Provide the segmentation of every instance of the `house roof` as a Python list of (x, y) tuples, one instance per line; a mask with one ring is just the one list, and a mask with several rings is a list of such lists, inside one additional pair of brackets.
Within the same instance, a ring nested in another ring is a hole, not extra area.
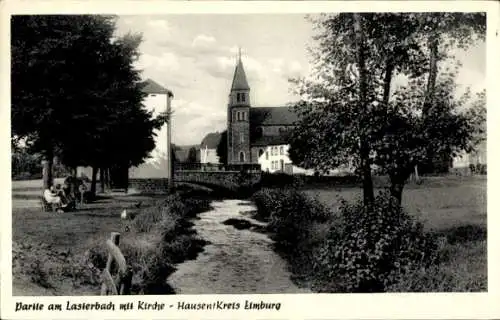
[(240, 57), (236, 66), (234, 74), (233, 79), (231, 90), (231, 91), (236, 90), (250, 90), (250, 88), (248, 84), (246, 76), (241, 59)]
[(292, 108), (284, 106), (285, 107), (258, 107), (250, 109), (250, 122), (252, 126), (273, 125), (294, 125), (295, 122), (299, 120), (298, 115), (294, 112)]
[(165, 88), (153, 80), (152, 79), (148, 79), (143, 82), (144, 88), (143, 86), (142, 90), (144, 93), (153, 94), (167, 94), (172, 97), (173, 97), (173, 93), (169, 90)]
[(221, 133), (217, 132), (213, 133), (210, 133), (205, 136), (202, 141), (200, 145), (200, 148), (203, 149), (207, 148), (210, 149), (216, 149), (220, 141), (221, 137)]
[(288, 136), (284, 134), (279, 134), (281, 135), (271, 136), (262, 136), (254, 139), (251, 143), (252, 146), (262, 146), (279, 145), (283, 145), (288, 144)]

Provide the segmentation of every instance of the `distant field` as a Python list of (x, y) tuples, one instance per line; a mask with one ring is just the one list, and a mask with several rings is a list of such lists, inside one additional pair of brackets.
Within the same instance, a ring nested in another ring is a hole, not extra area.
[[(476, 177), (467, 179), (463, 178), (457, 179), (453, 177), (443, 177), (441, 178), (433, 178), (421, 185), (412, 185), (405, 189), (403, 195), (403, 204), (409, 212), (420, 218), (424, 221), (427, 228), (432, 228), (439, 229), (453, 227), (466, 224), (474, 224), (486, 226), (487, 208), (487, 190), (486, 177)], [(343, 198), (347, 200), (352, 200), (358, 196), (362, 196), (360, 188), (306, 188), (306, 192), (311, 195), (316, 197), (331, 208), (337, 208), (339, 204), (339, 198)]]

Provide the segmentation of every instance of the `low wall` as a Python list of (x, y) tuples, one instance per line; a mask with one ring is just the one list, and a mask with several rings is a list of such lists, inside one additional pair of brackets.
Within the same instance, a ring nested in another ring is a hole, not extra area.
[[(196, 171), (178, 171), (174, 173), (174, 181), (183, 182), (189, 182), (202, 185), (209, 187), (216, 187), (230, 191), (235, 192), (252, 188), (260, 184), (261, 178), (261, 172), (220, 171)], [(157, 193), (165, 193), (168, 187), (168, 178), (133, 178), (129, 180), (129, 188), (130, 192)]]
[(129, 183), (128, 187), (130, 193), (135, 191), (137, 192), (148, 193), (163, 193), (167, 191), (168, 185), (168, 178), (135, 178), (129, 179)]

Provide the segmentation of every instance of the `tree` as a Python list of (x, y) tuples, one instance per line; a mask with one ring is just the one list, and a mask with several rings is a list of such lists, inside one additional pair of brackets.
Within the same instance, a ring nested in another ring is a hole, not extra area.
[[(470, 147), (474, 133), (472, 123), (477, 121), (477, 114), (458, 111), (470, 102), (466, 97), (459, 99), (454, 98), (455, 74), (453, 70), (440, 76), (436, 85), (431, 117), (422, 116), (424, 108), (426, 93), (424, 89), (425, 77), (429, 72), (422, 62), (421, 53), (423, 48), (419, 40), (421, 27), (415, 14), (388, 13), (384, 14), (352, 14), (345, 13), (332, 16), (323, 16), (315, 22), (320, 32), (315, 38), (319, 44), (313, 51), (315, 67), (312, 77), (292, 80), (302, 98), (295, 106), (301, 120), (291, 135), (290, 156), (293, 162), (303, 167), (323, 171), (329, 170), (350, 162), (355, 164), (357, 171), (363, 177), (365, 205), (371, 201), (368, 189), (370, 176), (367, 164), (377, 167), (377, 171), (389, 175), (391, 194), (400, 202), (404, 184), (415, 165), (425, 160), (425, 149), (431, 144), (437, 152), (455, 153), (459, 150)], [(394, 94), (390, 93), (392, 79), (398, 74), (406, 74), (409, 79), (408, 87), (399, 89)]]
[[(427, 13), (416, 16), (420, 25), (419, 34), (422, 42), (427, 48), (428, 56), (429, 74), (427, 80), (423, 115), (430, 118), (434, 111), (430, 110), (434, 104), (436, 85), (439, 69), (439, 62), (444, 60), (449, 57), (450, 48), (454, 46), (465, 49), (478, 41), (484, 40), (486, 33), (486, 17), (485, 13), (449, 13)], [(446, 161), (450, 154), (445, 151), (442, 153), (436, 153), (431, 147), (427, 151), (427, 158), (423, 163), (426, 171), (434, 172), (439, 164)]]
[(94, 169), (92, 189), (95, 193), (95, 181), (98, 168), (109, 168), (116, 165), (129, 167), (141, 163), (154, 146), (154, 130), (159, 128), (166, 120), (166, 114), (155, 118), (142, 107), (143, 94), (139, 71), (134, 69), (133, 62), (137, 59), (140, 36), (130, 34), (120, 38), (114, 37), (115, 21), (114, 17), (92, 15), (72, 16), (17, 16), (12, 18), (12, 81), (13, 85), (12, 92), (12, 136), (25, 138), (32, 152), (41, 152), (46, 160), (44, 182), (45, 188), (51, 183), (52, 163), (54, 155), (59, 155), (64, 163), (73, 168), (79, 165), (90, 165)]
[(195, 147), (191, 147), (188, 152), (188, 154), (186, 162), (191, 163), (196, 163), (197, 161), (197, 152)]
[(221, 134), (220, 140), (216, 150), (217, 155), (219, 158), (219, 162), (224, 165), (227, 165), (227, 155), (228, 151), (227, 147), (227, 130), (224, 130)]

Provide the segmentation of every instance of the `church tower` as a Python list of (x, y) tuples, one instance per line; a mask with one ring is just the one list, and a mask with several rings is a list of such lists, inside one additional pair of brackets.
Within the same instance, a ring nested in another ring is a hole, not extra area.
[(232, 164), (251, 163), (250, 144), (250, 98), (249, 96), (250, 88), (247, 81), (241, 58), (241, 49), (240, 49), (229, 96), (228, 111), (228, 150), (228, 163)]

